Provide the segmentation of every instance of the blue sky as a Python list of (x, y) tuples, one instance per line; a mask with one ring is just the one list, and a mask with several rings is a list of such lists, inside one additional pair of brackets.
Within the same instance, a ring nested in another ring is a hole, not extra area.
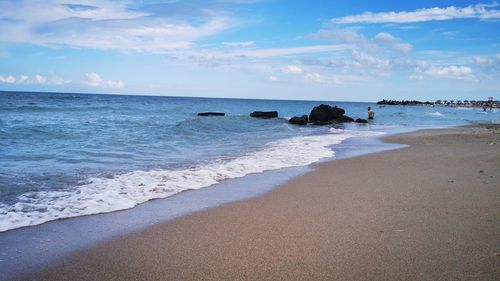
[(321, 1), (247, 0), (164, 0), (140, 1), (114, 0), (48, 0), (44, 1), (0, 0), (0, 90), (108, 93), (154, 95), (356, 101), (376, 101), (384, 98), (428, 100), (445, 99), (485, 99), (490, 96), (500, 99), (500, 4), (496, 2), (456, 1)]

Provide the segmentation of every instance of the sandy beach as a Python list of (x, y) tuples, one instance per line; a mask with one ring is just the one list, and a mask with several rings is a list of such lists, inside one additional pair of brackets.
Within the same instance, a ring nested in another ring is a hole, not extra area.
[(385, 141), (408, 144), (407, 148), (315, 165), (315, 171), (299, 177), (258, 198), (227, 204), (152, 227), (144, 231), (122, 237), (77, 254), (46, 270), (26, 278), (26, 280), (498, 280), (500, 276), (500, 133), (499, 127), (476, 126), (438, 130), (430, 130), (390, 137)]

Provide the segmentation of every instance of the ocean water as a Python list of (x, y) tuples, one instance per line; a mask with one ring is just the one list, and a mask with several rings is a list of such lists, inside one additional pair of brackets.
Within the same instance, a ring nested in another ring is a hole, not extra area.
[[(480, 109), (437, 107), (414, 107), (392, 106), (380, 107), (369, 103), (259, 100), (103, 95), (43, 93), (0, 92), (0, 232), (59, 219), (123, 210), (153, 199), (169, 197), (186, 190), (199, 189), (230, 179), (272, 170), (309, 165), (321, 160), (334, 158), (336, 150), (344, 140), (355, 137), (375, 137), (400, 130), (461, 125), (477, 122), (500, 123), (500, 113), (496, 110), (485, 112)], [(346, 114), (354, 118), (365, 118), (367, 107), (372, 106), (376, 113), (375, 121), (367, 125), (347, 124), (341, 127), (319, 126), (297, 126), (288, 124), (287, 119), (295, 115), (309, 114), (312, 107), (322, 103), (336, 105), (346, 110)], [(255, 110), (278, 110), (280, 118), (265, 120), (248, 117)], [(218, 111), (227, 113), (222, 117), (198, 117), (197, 112)]]

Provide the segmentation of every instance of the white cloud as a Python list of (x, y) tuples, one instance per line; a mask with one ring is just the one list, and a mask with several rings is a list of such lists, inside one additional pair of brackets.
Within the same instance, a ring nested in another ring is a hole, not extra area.
[(16, 82), (16, 80), (14, 76), (10, 75), (9, 75), (6, 77), (4, 77), (0, 75), (0, 83), (4, 83), (11, 84)]
[(426, 72), (428, 73), (432, 73), (439, 76), (450, 76), (448, 75), (457, 76), (468, 75), (472, 73), (472, 69), (470, 67), (462, 66), (450, 66), (448, 67), (435, 67), (431, 68)]
[[(296, 65), (303, 57), (321, 55), (321, 57), (325, 56), (339, 56), (353, 48), (349, 45), (313, 45), (311, 46), (284, 48), (254, 48), (250, 49), (244, 48), (240, 49), (220, 50), (205, 50), (201, 51), (193, 50), (172, 52), (168, 56), (178, 61), (182, 61), (188, 63), (194, 62), (202, 66), (209, 67), (224, 68), (230, 70), (249, 72), (256, 72), (265, 73), (266, 77), (280, 73), (299, 74), (302, 69), (300, 64)], [(295, 67), (288, 67), (291, 65)]]
[(92, 73), (87, 73), (86, 76), (87, 79), (86, 84), (93, 87), (97, 87), (102, 85), (103, 81), (103, 79), (97, 73), (91, 72)]
[(324, 84), (333, 84), (337, 85), (342, 84), (344, 83), (344, 79), (347, 80), (352, 80), (351, 77), (346, 76), (344, 77), (338, 77), (334, 76), (330, 77), (326, 77), (318, 73), (308, 73), (303, 76), (304, 80), (315, 83)]
[(374, 38), (375, 42), (390, 44), (395, 50), (406, 54), (410, 52), (412, 52), (411, 51), (413, 47), (411, 44), (407, 43), (401, 43), (400, 40), (391, 34), (387, 32), (379, 32)]
[(397, 51), (407, 54), (412, 50), (412, 45), (408, 43), (404, 43), (398, 38), (387, 32), (381, 32), (375, 35), (373, 38), (369, 38), (359, 33), (355, 29), (351, 28), (344, 29), (342, 28), (335, 27), (331, 29), (323, 29), (316, 33), (310, 34), (309, 33), (308, 38), (332, 41), (338, 43), (349, 43), (352, 49), (357, 49), (372, 52), (380, 53), (380, 49), (387, 49), (388, 46)]
[[(309, 38), (333, 41), (338, 41), (332, 44), (285, 48), (237, 48), (223, 51), (197, 50), (173, 52), (169, 54), (174, 58), (181, 60), (194, 61), (202, 66), (217, 67), (242, 71), (254, 71), (265, 73), (269, 81), (275, 81), (279, 78), (275, 75), (276, 71), (300, 76), (304, 81), (329, 84), (337, 84), (366, 78), (393, 75), (393, 70), (412, 71), (415, 65), (403, 65), (402, 60), (409, 61), (411, 57), (402, 57), (400, 53), (409, 53), (412, 49), (412, 44), (403, 43), (400, 39), (387, 32), (382, 32), (373, 37), (369, 38), (350, 29), (343, 35), (341, 40), (332, 32), (323, 29), (323, 34), (314, 34), (308, 35)], [(326, 70), (330, 73), (327, 77), (319, 74)], [(346, 43), (350, 44), (340, 44), (340, 42)]]
[(47, 81), (47, 77), (42, 75), (36, 74), (38, 75), (35, 75), (34, 79), (34, 83), (39, 84), (45, 84)]
[(9, 75), (5, 78), (1, 76), (0, 77), (0, 83), (4, 83), (29, 84), (35, 84), (44, 85), (42, 84), (51, 85), (61, 85), (66, 84), (71, 82), (60, 77), (53, 73), (50, 73), (48, 76), (46, 75), (37, 74), (31, 78), (30, 77), (30, 76), (24, 74), (20, 75), (18, 79), (16, 79), (13, 75)]
[(420, 74), (413, 74), (409, 76), (410, 79), (415, 80), (424, 80), (424, 76)]
[(116, 88), (123, 88), (124, 86), (124, 82), (120, 80), (112, 81), (114, 80), (105, 80), (98, 74), (94, 72), (92, 72), (86, 74), (86, 81), (83, 83), (85, 84), (92, 87)]
[[(129, 1), (119, 0), (115, 1), (97, 0), (76, 0), (72, 1), (49, 0), (41, 1), (17, 0), (15, 1), (3, 1), (0, 3), (1, 13), (3, 17), (15, 20), (20, 20), (28, 22), (34, 22), (38, 23), (54, 21), (70, 18), (77, 18), (95, 21), (104, 20), (126, 20), (139, 18), (147, 15), (147, 13), (139, 12), (128, 8)], [(66, 4), (70, 1), (73, 4)]]
[(500, 72), (500, 53), (495, 54), (497, 55), (487, 56), (474, 56), (473, 58), (473, 62), (479, 66), (482, 70), (487, 71), (496, 72)]
[(51, 73), (49, 78), (49, 83), (56, 85), (61, 85), (66, 84), (71, 82), (72, 81), (66, 80), (60, 77), (53, 73)]
[(131, 1), (123, 0), (112, 1), (102, 0), (76, 0), (69, 4), (65, 1), (58, 0), (36, 1), (20, 0), (22, 1), (0, 1), (0, 18), (5, 20), (0, 21), (0, 30), (2, 30), (1, 42), (27, 43), (53, 47), (64, 47), (87, 48), (106, 50), (118, 50), (128, 52), (164, 53), (172, 50), (189, 48), (198, 40), (218, 33), (235, 25), (234, 21), (223, 13), (215, 13), (207, 10), (204, 14), (199, 16), (195, 22), (190, 22), (180, 16), (154, 14), (154, 11), (137, 11)]
[(412, 51), (413, 47), (411, 44), (407, 43), (397, 43), (399, 44), (395, 44), (394, 47), (395, 49), (403, 53), (408, 53)]
[(302, 68), (296, 65), (288, 65), (284, 67), (283, 66), (282, 71), (285, 73), (295, 74), (299, 74), (303, 72)]
[(25, 75), (21, 75), (18, 81), (18, 83), (27, 83), (25, 82), (29, 81), (29, 76)]
[(394, 36), (387, 32), (380, 32), (375, 36), (375, 40), (383, 42), (393, 43), (398, 41), (398, 39), (394, 37)]
[(124, 85), (123, 81), (119, 80), (116, 81), (108, 80), (104, 82), (106, 83), (106, 85), (111, 88), (123, 88), (124, 86)]
[(428, 76), (436, 78), (444, 78), (458, 80), (476, 81), (477, 80), (473, 72), (472, 68), (465, 66), (455, 66), (457, 65), (444, 66), (430, 65), (426, 62), (422, 62), (414, 69), (414, 74), (410, 75), (411, 79), (423, 80), (424, 76)]
[(381, 75), (386, 75), (392, 73), (392, 65), (390, 60), (385, 58), (374, 56), (364, 52), (353, 50), (352, 55), (351, 54), (353, 66), (366, 72), (375, 73)]
[(443, 77), (455, 79), (460, 80), (471, 80), (473, 79), (472, 72), (473, 72), (471, 68), (466, 66), (457, 66), (451, 65), (453, 66), (433, 67), (432, 67), (425, 71), (426, 74), (437, 77)]
[(304, 74), (304, 79), (307, 79), (305, 80), (314, 82), (319, 83), (323, 82), (323, 77), (318, 73), (310, 73), (305, 75)]
[(226, 46), (235, 47), (248, 47), (256, 45), (254, 41), (242, 41), (240, 42), (223, 42), (222, 44)]
[(273, 81), (274, 82), (279, 80), (278, 77), (272, 75), (268, 77), (269, 82), (270, 81)]
[(451, 6), (444, 8), (438, 8), (440, 7), (418, 9), (414, 11), (386, 12), (377, 13), (365, 12), (361, 14), (336, 18), (331, 19), (332, 23), (341, 24), (366, 23), (410, 23), (432, 21), (437, 21), (457, 19), (474, 18), (483, 20), (490, 19), (500, 19), (500, 10), (495, 9), (498, 5), (495, 3), (491, 5), (479, 4), (460, 7)]

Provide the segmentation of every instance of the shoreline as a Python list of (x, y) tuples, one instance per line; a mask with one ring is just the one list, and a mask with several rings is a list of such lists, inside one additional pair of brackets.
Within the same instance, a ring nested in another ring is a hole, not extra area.
[[(384, 143), (381, 138), (385, 135), (376, 135), (372, 136), (358, 136), (349, 138), (334, 146), (336, 153), (334, 157), (324, 159), (310, 165), (267, 171), (260, 173), (246, 175), (245, 177), (229, 179), (214, 185), (194, 190), (187, 190), (166, 198), (154, 199), (131, 208), (112, 212), (74, 217), (51, 221), (42, 224), (23, 227), (0, 233), (0, 274), (0, 278), (17, 278), (23, 275), (42, 270), (48, 266), (59, 263), (67, 257), (109, 241), (128, 235), (136, 233), (160, 223), (165, 223), (187, 215), (229, 203), (236, 202), (262, 196), (296, 177), (312, 171), (315, 164), (329, 162), (361, 155), (400, 148), (397, 144)], [(409, 128), (386, 132), (390, 135), (413, 130)], [(39, 260), (38, 256), (45, 256)]]
[[(292, 180), (262, 196), (232, 203), (201, 211), (148, 228), (138, 233), (122, 237), (81, 252), (53, 268), (32, 276), (27, 280), (87, 280), (91, 279), (128, 280), (136, 278), (154, 280), (161, 276), (172, 279), (194, 280), (237, 279), (255, 280), (270, 279), (322, 280), (399, 279), (467, 279), (475, 276), (484, 281), (494, 277), (498, 271), (500, 246), (497, 238), (500, 233), (499, 219), (498, 192), (499, 181), (493, 170), (498, 167), (498, 150), (490, 151), (498, 145), (483, 142), (490, 139), (498, 141), (498, 133), (485, 133), (486, 128), (471, 127), (421, 131), (388, 137), (387, 141), (410, 144), (408, 148), (362, 156), (313, 165), (315, 170)], [(379, 175), (400, 170), (388, 179)], [(410, 188), (418, 188), (422, 184), (425, 188), (421, 194)], [(470, 201), (465, 195), (481, 199), (476, 202)], [(477, 214), (472, 215), (465, 207), (471, 207)], [(477, 245), (469, 239), (482, 241)], [(421, 207), (417, 213), (413, 207)]]

